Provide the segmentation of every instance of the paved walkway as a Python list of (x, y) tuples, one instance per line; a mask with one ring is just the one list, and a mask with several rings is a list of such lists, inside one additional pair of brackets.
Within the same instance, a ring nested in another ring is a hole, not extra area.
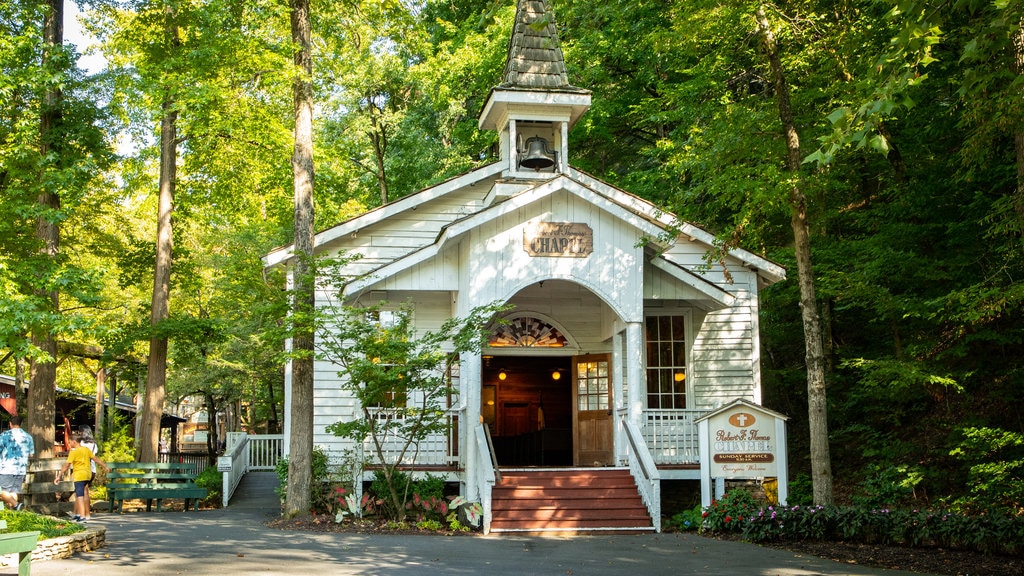
[(312, 575), (316, 574), (409, 576), (427, 574), (508, 576), (519, 575), (572, 576), (663, 576), (698, 575), (725, 576), (911, 576), (910, 572), (890, 571), (847, 565), (742, 543), (718, 541), (688, 534), (618, 535), (574, 537), (456, 536), (404, 536), (320, 533), (268, 529), (262, 523), (278, 514), (277, 497), (272, 491), (276, 480), (272, 473), (248, 474), (228, 509), (193, 512), (94, 514), (94, 523), (107, 527), (107, 547), (68, 559), (32, 563), (33, 576), (130, 576), (189, 574), (252, 575)]

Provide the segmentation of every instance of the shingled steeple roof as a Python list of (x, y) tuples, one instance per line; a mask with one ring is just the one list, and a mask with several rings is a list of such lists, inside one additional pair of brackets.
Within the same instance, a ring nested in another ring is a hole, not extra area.
[(570, 84), (567, 77), (564, 60), (555, 24), (553, 12), (546, 0), (519, 0), (509, 46), (508, 54), (502, 83), (497, 88), (505, 89), (577, 91), (583, 90)]

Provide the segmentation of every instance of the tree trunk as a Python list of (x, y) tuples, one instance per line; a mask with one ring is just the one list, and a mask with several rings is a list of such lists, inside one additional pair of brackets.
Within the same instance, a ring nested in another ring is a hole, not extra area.
[[(1014, 134), (1017, 182), (1015, 204), (1018, 217), (1024, 227), (1024, 126), (1019, 125)], [(1014, 69), (1018, 76), (1024, 75), (1024, 17), (1021, 18), (1020, 24), (1014, 34), (1012, 42)]]
[[(37, 458), (49, 458), (54, 456), (55, 424), (55, 405), (57, 345), (52, 326), (46, 325), (33, 331), (31, 337), (33, 344), (50, 358), (44, 361), (35, 361), (30, 364), (29, 387), (27, 397), (27, 413), (26, 430), (33, 438)], [(37, 200), (43, 214), (37, 218), (36, 234), (42, 245), (42, 253), (55, 263), (59, 250), (59, 227), (56, 220), (56, 212), (60, 207), (59, 193), (44, 188)], [(60, 144), (59, 126), (61, 121), (62, 94), (59, 88), (50, 86), (45, 93), (40, 122), (40, 153), (43, 158), (54, 153)], [(63, 0), (49, 0), (49, 6), (44, 23), (44, 64), (51, 64), (54, 53), (63, 45)], [(52, 313), (59, 313), (59, 292), (42, 290), (39, 295), (45, 298)]]
[(297, 69), (293, 87), (295, 123), (294, 132), (294, 151), (292, 160), (294, 183), (294, 221), (293, 316), (295, 327), (292, 339), (292, 389), (290, 413), (289, 464), (285, 506), (285, 517), (305, 516), (309, 514), (312, 473), (313, 429), (313, 329), (311, 315), (315, 302), (313, 267), (314, 214), (313, 209), (314, 172), (312, 130), (313, 96), (312, 85), (311, 24), (308, 0), (291, 0), (291, 28), (293, 41), (298, 48), (294, 60)]
[[(173, 246), (172, 227), (173, 202), (176, 180), (176, 151), (177, 141), (176, 130), (177, 112), (173, 109), (174, 101), (170, 97), (163, 102), (163, 116), (161, 126), (161, 169), (160, 174), (156, 258), (151, 314), (151, 337), (141, 426), (139, 432), (137, 457), (139, 462), (157, 462), (159, 457), (159, 444), (160, 423), (164, 408), (166, 375), (168, 354), (168, 337), (159, 333), (159, 325), (169, 317), (169, 293)], [(176, 26), (170, 25), (168, 31), (171, 38), (177, 38)]]
[(94, 424), (93, 428), (95, 436), (99, 439), (103, 428), (104, 418), (104, 399), (106, 388), (107, 373), (106, 368), (100, 366), (95, 374), (96, 388), (94, 408)]
[(375, 176), (378, 182), (382, 206), (388, 204), (389, 193), (386, 178), (386, 171), (385, 158), (387, 147), (387, 136), (383, 122), (378, 120), (378, 115), (382, 115), (384, 112), (379, 112), (377, 108), (371, 104), (370, 109), (371, 122), (373, 127), (370, 133), (370, 138), (374, 149), (375, 165)]
[(829, 453), (825, 377), (825, 365), (820, 320), (817, 308), (807, 217), (807, 197), (801, 186), (799, 175), (801, 163), (800, 145), (790, 101), (787, 83), (775, 39), (763, 7), (757, 6), (756, 18), (770, 66), (776, 93), (777, 105), (787, 147), (786, 166), (791, 175), (790, 201), (792, 213), (791, 218), (797, 264), (801, 307), (805, 338), (805, 353), (808, 389), (808, 411), (814, 504), (827, 505), (833, 502), (832, 476)]

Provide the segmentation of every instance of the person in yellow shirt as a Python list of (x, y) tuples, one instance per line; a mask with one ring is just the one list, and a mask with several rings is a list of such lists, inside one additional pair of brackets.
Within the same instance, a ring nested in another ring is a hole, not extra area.
[(107, 465), (97, 457), (93, 453), (88, 447), (81, 445), (81, 433), (76, 431), (71, 438), (70, 449), (67, 460), (55, 478), (54, 483), (58, 484), (69, 467), (71, 468), (75, 489), (74, 513), (71, 518), (77, 522), (87, 522), (90, 518), (91, 503), (85, 498), (86, 487), (92, 478), (92, 470), (89, 462), (95, 462), (109, 472)]

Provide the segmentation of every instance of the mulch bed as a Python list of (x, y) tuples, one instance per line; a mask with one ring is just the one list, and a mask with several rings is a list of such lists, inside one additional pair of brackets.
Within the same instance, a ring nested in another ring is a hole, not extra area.
[(398, 528), (388, 525), (388, 523), (373, 519), (364, 519), (337, 523), (325, 516), (308, 520), (296, 520), (276, 519), (264, 523), (271, 528), (285, 530), (300, 530), (327, 533), (389, 534), (404, 535), (433, 535), (456, 536), (470, 536), (479, 535), (479, 532), (467, 531), (449, 531), (421, 530), (410, 524), (403, 528)]
[(909, 571), (947, 576), (1024, 576), (1024, 558), (981, 553), (969, 551), (934, 548), (910, 548), (894, 546), (872, 545), (837, 542), (824, 542), (804, 541), (765, 544), (770, 547), (832, 560), (843, 563)]

